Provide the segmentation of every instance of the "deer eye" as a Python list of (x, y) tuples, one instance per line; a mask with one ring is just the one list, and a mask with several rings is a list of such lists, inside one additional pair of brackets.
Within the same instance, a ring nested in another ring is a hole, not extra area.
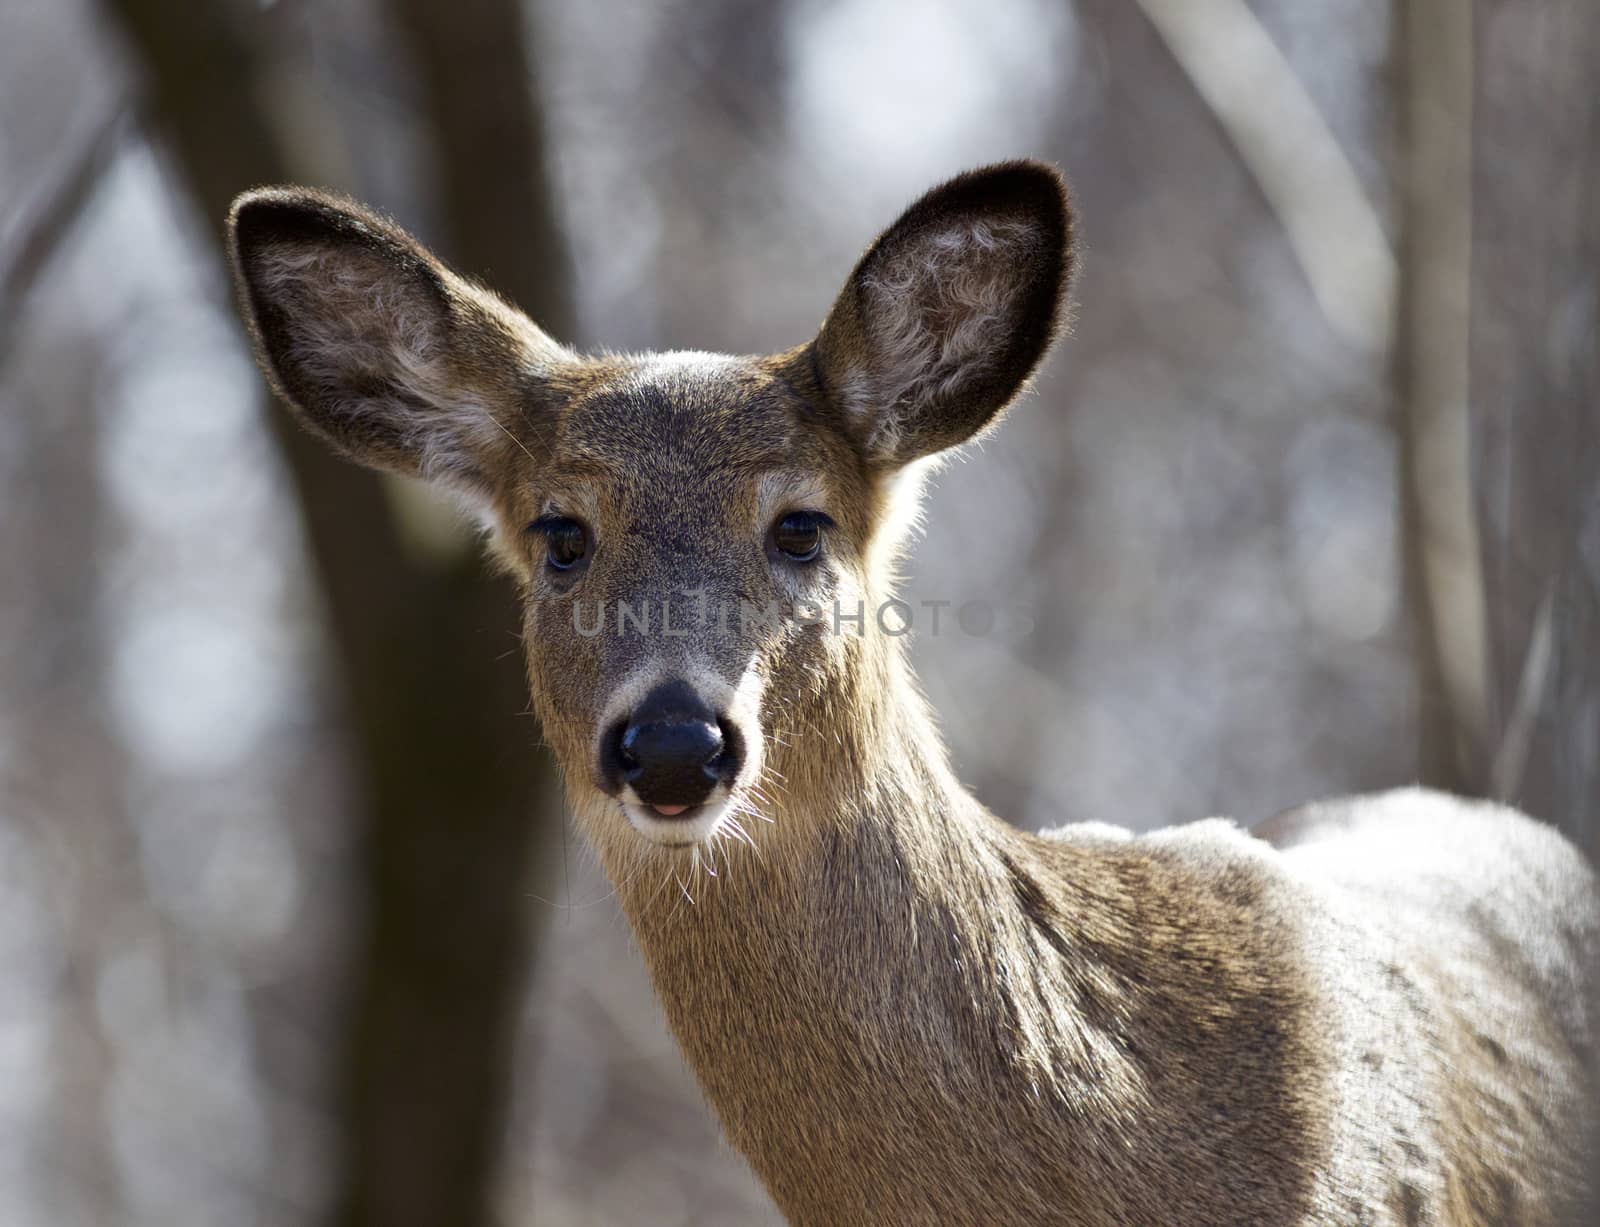
[(547, 560), (550, 566), (558, 570), (568, 570), (584, 558), (588, 552), (589, 544), (587, 529), (576, 520), (558, 516), (547, 516), (535, 521), (530, 526), (530, 530), (542, 533), (545, 539)]
[(796, 511), (786, 515), (772, 528), (773, 543), (780, 552), (792, 561), (809, 562), (816, 558), (820, 550), (822, 525), (827, 522), (826, 518), (818, 513), (806, 511)]

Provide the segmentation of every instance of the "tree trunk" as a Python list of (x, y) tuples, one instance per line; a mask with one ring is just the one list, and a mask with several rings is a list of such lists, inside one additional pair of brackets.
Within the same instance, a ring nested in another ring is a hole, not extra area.
[[(539, 825), (551, 775), (527, 707), (513, 595), (469, 553), (423, 554), (408, 546), (380, 480), (336, 460), (277, 411), (272, 416), (298, 492), (312, 555), (322, 580), (366, 802), (357, 822), (365, 880), (338, 1089), (343, 1140), (336, 1222), (391, 1227), (465, 1227), (490, 1220), (488, 1201), (505, 1105), (511, 1032), (530, 955), (531, 929), (525, 886), (541, 840)], [(566, 325), (566, 279), (547, 203), (518, 8), (511, 0), (477, 0), (450, 8), (450, 22), (473, 58), (448, 64), (436, 47), (420, 57), (430, 88), (448, 204), (446, 256), (491, 277), (559, 330)], [(108, 0), (146, 70), (150, 97), (187, 182), (217, 237), (230, 199), (248, 185), (295, 180), (299, 165), (265, 108), (259, 11), (224, 4), (172, 5), (162, 0)], [(474, 143), (487, 126), (475, 106), (490, 106), (497, 125), (491, 158)]]

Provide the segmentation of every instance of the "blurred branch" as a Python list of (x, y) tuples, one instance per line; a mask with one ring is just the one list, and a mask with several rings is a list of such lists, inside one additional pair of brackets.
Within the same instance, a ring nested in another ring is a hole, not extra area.
[(130, 128), (130, 112), (119, 106), (98, 123), (81, 150), (72, 156), (59, 180), (48, 188), (30, 216), (19, 226), (20, 236), (15, 242), (16, 254), (0, 273), (0, 362), (9, 348), (22, 303), (42, 272), (86, 208), (120, 148)]
[[(367, 793), (367, 810), (359, 816), (366, 895), (350, 992), (340, 1091), (344, 1139), (337, 1222), (352, 1225), (466, 1227), (489, 1220), (489, 1186), (505, 1105), (509, 1040), (532, 944), (524, 886), (537, 847), (534, 820), (549, 777), (532, 722), (515, 718), (526, 706), (512, 595), (471, 557), (426, 555), (409, 549), (379, 480), (335, 460), (279, 412), (271, 416), (294, 478), (324, 591)], [(261, 48), (270, 44), (270, 12), (221, 2), (174, 5), (164, 0), (106, 0), (142, 61), (156, 111), (183, 175), (217, 239), (231, 197), (250, 184), (295, 180), (300, 165), (263, 100), (270, 96)], [(454, 65), (464, 90), (516, 78), (521, 95), (494, 90), (499, 105), (529, 107), (520, 38), (505, 24), (478, 45), (486, 62)], [(509, 214), (460, 221), (487, 250), (513, 250), (530, 236)], [(539, 187), (529, 148), (504, 148), (480, 173), (525, 174), (524, 207)]]
[(1426, 783), (1481, 794), (1489, 787), (1487, 755), (1488, 658), (1485, 599), (1472, 485), (1469, 368), (1471, 284), (1473, 21), (1471, 5), (1454, 0), (1407, 0), (1403, 6), (1404, 250), (1399, 350), (1401, 460), (1408, 577), (1417, 614), (1421, 696), (1421, 776)]
[(1332, 131), (1282, 53), (1243, 0), (1137, 0), (1142, 10), (1223, 128), (1280, 221), (1313, 292), (1330, 325), (1346, 342), (1369, 354), (1385, 353), (1391, 340), (1398, 271), (1378, 214)]
[(1496, 795), (1564, 828), (1600, 864), (1600, 531), (1600, 346), (1595, 345), (1600, 292), (1600, 92), (1594, 88), (1594, 65), (1600, 61), (1600, 9), (1590, 0), (1474, 0), (1472, 106), (1475, 159), (1472, 172), (1471, 437), (1491, 650), (1490, 745), (1496, 745)]
[(1485, 619), (1468, 455), (1467, 340), (1471, 192), (1471, 11), (1453, 0), (1408, 0), (1404, 7), (1408, 36), (1404, 104), (1408, 141), (1404, 263), (1397, 266), (1377, 213), (1331, 130), (1289, 64), (1243, 0), (1138, 0), (1142, 8), (1231, 139), (1279, 218), (1329, 323), (1348, 342), (1373, 356), (1388, 352), (1398, 322), (1396, 361), (1402, 386), (1400, 434), (1408, 596), (1416, 614), (1421, 700), (1421, 777), (1438, 786), (1480, 792), (1486, 785), (1484, 758), (1487, 702)]
[(1520, 673), (1514, 702), (1494, 756), (1492, 776), (1492, 796), (1509, 800), (1519, 795), (1527, 764), (1534, 731), (1547, 689), (1553, 660), (1553, 623), (1555, 593), (1552, 585), (1540, 603)]

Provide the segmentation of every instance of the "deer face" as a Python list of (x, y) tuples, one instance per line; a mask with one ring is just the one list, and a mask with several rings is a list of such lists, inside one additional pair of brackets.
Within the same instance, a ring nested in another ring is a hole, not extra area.
[(926, 195), (867, 250), (814, 341), (769, 359), (680, 354), (586, 360), (554, 342), (513, 308), (450, 272), (405, 233), (350, 204), (305, 191), (272, 189), (242, 196), (231, 218), (237, 276), (264, 367), (306, 425), (361, 463), (439, 481), (464, 496), (489, 526), (494, 553), (521, 582), (525, 600), (524, 643), (535, 709), (565, 770), (571, 802), (601, 839), (628, 827), (656, 844), (692, 846), (736, 825), (742, 815), (769, 816), (792, 781), (817, 778), (817, 761), (839, 744), (838, 723), (856, 720), (881, 651), (874, 606), (887, 597), (908, 475), (923, 461), (988, 429), (1018, 392), (1056, 332), (1068, 271), (1070, 226), (1063, 189), (1053, 170), (1022, 162), (971, 173)]
[(836, 676), (852, 650), (816, 612), (861, 591), (870, 526), (856, 510), (867, 481), (846, 439), (814, 422), (807, 395), (788, 379), (782, 363), (680, 353), (617, 363), (602, 372), (556, 416), (541, 463), (523, 477), (515, 518), (526, 581), (525, 634), (531, 689), (548, 738), (565, 765), (574, 800), (609, 798), (639, 833), (662, 844), (691, 844), (766, 804), (778, 784), (763, 775), (767, 747), (819, 676)]

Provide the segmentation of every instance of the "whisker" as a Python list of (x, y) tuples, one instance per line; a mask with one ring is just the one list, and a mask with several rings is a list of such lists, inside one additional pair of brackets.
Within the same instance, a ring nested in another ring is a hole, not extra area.
[(533, 455), (517, 436), (501, 423), (490, 413), (487, 417), (527, 456), (530, 461), (537, 461)]

